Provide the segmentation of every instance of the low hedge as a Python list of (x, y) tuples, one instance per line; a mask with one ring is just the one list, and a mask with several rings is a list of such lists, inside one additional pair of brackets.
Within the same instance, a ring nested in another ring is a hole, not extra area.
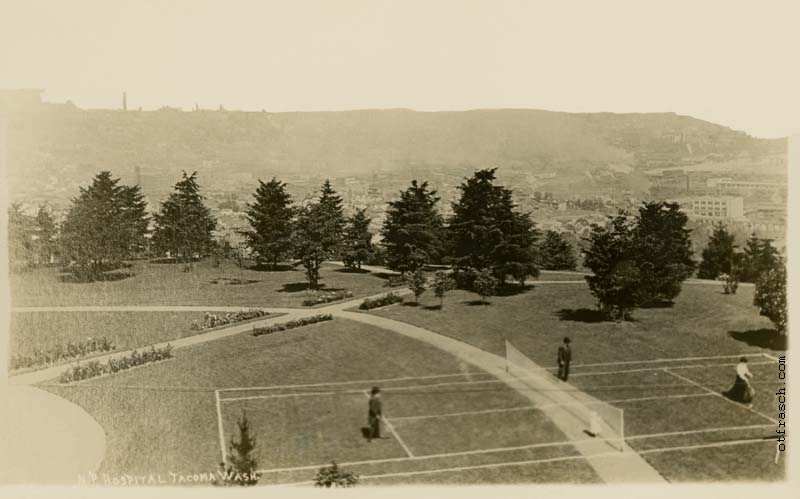
[(316, 291), (307, 298), (302, 301), (302, 306), (311, 306), (338, 301), (347, 298), (353, 297), (353, 293), (349, 291), (338, 291), (334, 292)]
[(267, 316), (269, 313), (259, 309), (252, 309), (244, 311), (224, 313), (224, 316), (206, 312), (202, 322), (196, 320), (191, 323), (190, 330), (203, 330), (243, 321)]
[(68, 383), (75, 382), (107, 374), (111, 374), (149, 363), (165, 360), (172, 357), (172, 348), (169, 343), (165, 347), (157, 349), (153, 346), (141, 353), (135, 350), (127, 356), (114, 359), (109, 359), (105, 364), (98, 361), (90, 361), (84, 364), (77, 364), (61, 374), (59, 381), (62, 383)]
[(324, 321), (332, 320), (333, 316), (330, 314), (319, 314), (312, 316), (293, 320), (283, 323), (279, 323), (264, 327), (257, 328), (253, 328), (252, 335), (255, 336), (259, 336), (287, 330)]
[(99, 352), (107, 352), (115, 349), (115, 345), (105, 337), (98, 338), (89, 338), (86, 340), (75, 343), (69, 342), (65, 344), (60, 344), (47, 348), (37, 349), (31, 354), (17, 354), (11, 356), (10, 363), (10, 369), (15, 370), (41, 366), (65, 360), (75, 359)]
[(373, 299), (367, 298), (360, 304), (359, 309), (365, 310), (369, 310), (401, 302), (403, 301), (403, 298), (393, 292), (386, 293), (388, 294)]

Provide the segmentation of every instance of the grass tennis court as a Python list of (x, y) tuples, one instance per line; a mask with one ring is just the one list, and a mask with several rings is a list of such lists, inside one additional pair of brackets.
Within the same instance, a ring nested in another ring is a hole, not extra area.
[[(542, 411), (532, 406), (526, 398), (494, 377), (480, 373), (459, 373), (416, 378), (325, 384), (314, 386), (248, 388), (219, 390), (220, 442), (222, 451), (243, 412), (259, 431), (260, 444), (257, 458), (263, 473), (261, 483), (301, 483), (311, 479), (318, 468), (334, 460), (355, 470), (368, 480), (387, 480), (438, 475), (437, 481), (453, 478), (452, 474), (511, 467), (572, 461), (579, 481), (596, 481), (591, 470), (573, 446)], [(382, 430), (387, 439), (368, 442), (360, 432), (365, 425), (367, 392), (374, 383), (382, 387), (385, 415), (388, 421)]]
[[(307, 483), (319, 467), (335, 460), (370, 481), (388, 483), (469, 481), (490, 470), (511, 473), (517, 466), (562, 466), (578, 470), (587, 465), (583, 457), (544, 413), (519, 392), (489, 374), (462, 373), (391, 381), (383, 380), (218, 390), (220, 442), (227, 442), (243, 411), (260, 431), (259, 464), (264, 473), (261, 483)], [(750, 360), (758, 391), (752, 410), (719, 395), (732, 381), (735, 357), (683, 358), (633, 363), (575, 366), (570, 385), (563, 385), (564, 390), (579, 389), (624, 411), (626, 442), (670, 481), (726, 479), (777, 480), (785, 474), (783, 463), (775, 464), (775, 421), (770, 415), (778, 386), (776, 360), (760, 355)], [(374, 384), (381, 385), (388, 424), (382, 429), (389, 439), (368, 443), (358, 431), (365, 425), (367, 390)], [(716, 456), (738, 451), (744, 458), (723, 465)], [(685, 461), (698, 461), (688, 468)]]

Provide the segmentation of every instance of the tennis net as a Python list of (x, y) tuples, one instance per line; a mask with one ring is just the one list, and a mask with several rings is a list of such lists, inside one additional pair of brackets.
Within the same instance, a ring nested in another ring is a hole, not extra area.
[[(584, 427), (584, 432), (591, 436), (605, 441), (612, 447), (620, 451), (625, 450), (624, 417), (624, 411), (581, 391), (548, 390), (548, 397), (553, 402), (542, 406), (542, 409), (555, 408), (566, 411), (578, 420)], [(539, 366), (506, 339), (505, 343), (506, 361), (506, 369), (509, 374), (527, 386), (537, 390), (553, 383), (553, 377), (547, 370)]]

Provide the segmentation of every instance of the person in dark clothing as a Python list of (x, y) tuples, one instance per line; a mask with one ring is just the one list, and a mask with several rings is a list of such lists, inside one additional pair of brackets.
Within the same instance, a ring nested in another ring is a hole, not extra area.
[(558, 351), (558, 357), (557, 362), (559, 370), (558, 371), (558, 378), (564, 381), (567, 381), (569, 373), (569, 368), (571, 360), (571, 350), (570, 345), (571, 341), (568, 337), (564, 337), (562, 345), (559, 346)]
[(380, 431), (380, 422), (382, 418), (382, 402), (380, 394), (380, 387), (372, 387), (368, 405), (368, 424), (369, 428), (368, 441), (378, 438), (378, 439), (382, 438)]
[(752, 386), (751, 381), (754, 377), (748, 368), (746, 357), (741, 357), (736, 367), (736, 377), (733, 386), (727, 391), (722, 394), (734, 401), (744, 404), (751, 408), (753, 404), (753, 395), (756, 393)]

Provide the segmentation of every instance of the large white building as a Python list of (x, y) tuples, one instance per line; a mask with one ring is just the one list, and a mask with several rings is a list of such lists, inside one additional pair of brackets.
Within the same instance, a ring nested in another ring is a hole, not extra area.
[(723, 220), (744, 220), (745, 218), (743, 198), (731, 196), (701, 196), (676, 200), (690, 218), (712, 219)]

